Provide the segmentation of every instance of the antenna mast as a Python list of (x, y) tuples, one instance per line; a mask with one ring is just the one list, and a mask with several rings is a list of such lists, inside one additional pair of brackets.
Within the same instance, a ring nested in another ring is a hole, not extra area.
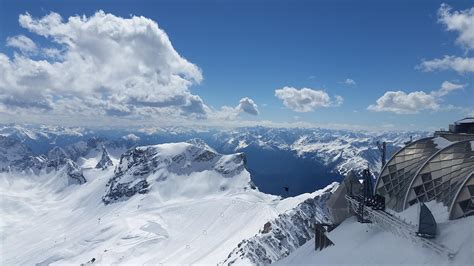
[(380, 152), (381, 152), (381, 156), (382, 168), (383, 170), (383, 168), (386, 163), (386, 144), (385, 140), (384, 142), (377, 141), (377, 146)]

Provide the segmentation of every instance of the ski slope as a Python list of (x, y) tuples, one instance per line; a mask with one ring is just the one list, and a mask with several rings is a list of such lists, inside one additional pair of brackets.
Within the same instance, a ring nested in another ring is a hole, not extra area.
[[(16, 173), (0, 173), (0, 237), (1, 265), (68, 264), (76, 265), (89, 262), (94, 258), (96, 263), (105, 264), (214, 264), (224, 260), (239, 242), (256, 234), (265, 222), (278, 216), (278, 214), (290, 209), (308, 197), (314, 197), (317, 192), (283, 200), (279, 197), (262, 193), (257, 190), (242, 189), (241, 184), (250, 181), (250, 174), (245, 170), (232, 177), (224, 177), (215, 171), (190, 172), (183, 175), (168, 173), (166, 181), (154, 182), (150, 192), (146, 194), (137, 194), (126, 200), (116, 202), (106, 205), (102, 200), (107, 183), (114, 174), (113, 166), (105, 170), (91, 168), (82, 170), (87, 182), (81, 185), (68, 185), (59, 171), (37, 175), (23, 175)], [(227, 189), (223, 190), (217, 185), (223, 182), (216, 182), (219, 178), (232, 181), (226, 181)], [(93, 165), (92, 158), (99, 158), (92, 155), (86, 165)], [(176, 156), (175, 151), (162, 156)], [(167, 152), (172, 149), (168, 146), (162, 146)]]

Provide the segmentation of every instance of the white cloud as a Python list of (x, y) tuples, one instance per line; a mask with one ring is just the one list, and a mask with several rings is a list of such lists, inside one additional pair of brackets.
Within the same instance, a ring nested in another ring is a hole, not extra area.
[[(457, 32), (458, 36), (456, 40), (456, 43), (468, 51), (474, 49), (474, 7), (460, 11), (453, 11), (451, 7), (446, 4), (442, 4), (438, 11), (438, 22), (444, 24), (447, 30)], [(423, 60), (417, 68), (428, 72), (438, 70), (446, 70), (451, 69), (461, 74), (472, 72), (474, 72), (474, 58), (469, 57), (450, 56), (446, 55), (442, 58), (438, 58), (430, 60)]]
[[(139, 16), (123, 18), (100, 11), (89, 17), (83, 16), (73, 16), (65, 20), (56, 12), (39, 19), (31, 17), (28, 13), (19, 16), (20, 25), (33, 33), (47, 38), (52, 42), (52, 46), (41, 49), (41, 56), (56, 59), (52, 61), (32, 59), (27, 54), (15, 55), (12, 59), (0, 52), (0, 105), (4, 105), (10, 112), (20, 113), (32, 108), (51, 114), (70, 114), (79, 113), (86, 115), (134, 116), (138, 117), (155, 116), (162, 116), (166, 117), (183, 115), (206, 116), (209, 109), (198, 95), (193, 95), (188, 88), (194, 84), (199, 84), (203, 78), (199, 68), (182, 57), (173, 47), (166, 33), (152, 20)], [(9, 39), (9, 45), (24, 51), (32, 51), (37, 48), (30, 39), (17, 36)]]
[(256, 115), (260, 114), (259, 113), (257, 104), (251, 99), (247, 97), (240, 99), (238, 106), (235, 108), (239, 111), (245, 112), (249, 114)]
[(446, 4), (442, 4), (438, 12), (438, 18), (439, 22), (443, 23), (448, 31), (456, 31), (459, 35), (455, 42), (464, 47), (469, 50), (474, 49), (474, 7), (465, 10), (459, 11), (452, 11), (452, 8)]
[(240, 100), (238, 105), (236, 107), (224, 106), (221, 107), (220, 110), (209, 112), (209, 115), (212, 120), (224, 122), (235, 121), (239, 116), (243, 112), (253, 115), (259, 115), (258, 105), (251, 98), (245, 97)]
[(344, 101), (343, 97), (339, 95), (335, 95), (335, 99), (334, 106), (340, 106), (342, 105)]
[(35, 43), (29, 38), (23, 35), (16, 35), (18, 36), (8, 37), (6, 42), (7, 46), (13, 47), (18, 49), (23, 53), (28, 54), (32, 54), (37, 52), (37, 47)]
[(45, 57), (58, 60), (62, 59), (62, 52), (60, 50), (53, 48), (43, 48), (42, 51), (42, 53)]
[(422, 61), (422, 63), (416, 68), (429, 72), (437, 70), (447, 70), (451, 69), (459, 73), (474, 72), (474, 58), (465, 57), (447, 56), (447, 55), (442, 58)]
[(408, 94), (402, 91), (387, 91), (384, 95), (377, 100), (375, 105), (370, 105), (367, 109), (371, 111), (382, 112), (380, 111), (393, 112), (399, 114), (410, 114), (417, 113), (421, 110), (426, 109), (432, 109), (434, 110), (439, 108), (438, 104), (435, 97), (422, 91), (418, 91), (409, 93)]
[(417, 91), (408, 93), (401, 91), (388, 91), (376, 101), (376, 104), (368, 106), (367, 110), (378, 112), (391, 112), (399, 114), (414, 114), (424, 110), (436, 110), (440, 109), (440, 105), (441, 97), (444, 96), (452, 91), (464, 88), (464, 85), (457, 84), (446, 81), (442, 83), (442, 84), (439, 90), (428, 93), (421, 91)]
[(322, 107), (338, 106), (343, 103), (343, 98), (340, 96), (336, 96), (334, 101), (325, 91), (321, 90), (315, 90), (308, 88), (297, 89), (293, 87), (284, 87), (284, 88), (275, 90), (275, 96), (283, 101), (283, 104), (287, 107), (297, 112), (307, 112), (312, 111), (317, 108)]
[(465, 87), (465, 85), (452, 83), (448, 81), (444, 81), (441, 86), (441, 88), (437, 91), (433, 91), (431, 94), (437, 97), (441, 97), (453, 91), (461, 89)]
[(356, 85), (356, 83), (353, 79), (347, 78), (344, 82), (344, 84), (349, 85)]

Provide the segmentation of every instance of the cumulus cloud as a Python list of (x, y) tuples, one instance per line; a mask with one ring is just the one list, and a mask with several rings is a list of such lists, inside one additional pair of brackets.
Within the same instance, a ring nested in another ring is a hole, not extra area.
[(474, 49), (474, 7), (465, 10), (459, 11), (453, 11), (451, 7), (446, 4), (442, 4), (438, 12), (438, 19), (440, 23), (443, 23), (448, 31), (456, 31), (459, 35), (456, 41), (458, 44), (470, 50)]
[(27, 54), (32, 53), (36, 53), (37, 49), (37, 47), (35, 43), (29, 38), (23, 35), (16, 35), (18, 36), (8, 37), (6, 41), (7, 46), (13, 47), (18, 49), (23, 53)]
[(465, 57), (447, 56), (447, 55), (442, 58), (435, 59), (431, 60), (424, 60), (417, 68), (422, 70), (428, 72), (439, 70), (447, 70), (451, 69), (459, 73), (474, 72), (474, 58)]
[(344, 84), (349, 85), (356, 85), (356, 83), (353, 79), (347, 78), (344, 82)]
[(234, 107), (228, 106), (222, 106), (219, 110), (210, 112), (210, 117), (215, 120), (224, 122), (225, 121), (233, 121), (238, 119), (241, 113), (247, 113), (253, 115), (259, 115), (258, 105), (255, 102), (255, 101), (248, 97), (245, 97), (240, 100), (238, 105)]
[(257, 104), (251, 99), (247, 97), (240, 99), (238, 106), (235, 108), (239, 111), (247, 113), (253, 115), (258, 115), (259, 113)]
[[(456, 43), (462, 47), (469, 51), (474, 49), (474, 7), (472, 8), (460, 11), (453, 11), (451, 7), (446, 4), (442, 4), (438, 11), (438, 22), (444, 24), (447, 31), (453, 31), (457, 33)], [(442, 58), (437, 58), (430, 60), (423, 60), (417, 68), (428, 72), (438, 70), (446, 70), (451, 69), (461, 74), (474, 72), (474, 58), (470, 57), (463, 57), (446, 55)]]
[(284, 88), (275, 90), (275, 96), (281, 100), (285, 106), (297, 112), (309, 112), (321, 107), (339, 106), (343, 102), (343, 98), (340, 96), (335, 96), (335, 99), (332, 99), (329, 94), (322, 90), (315, 90), (308, 88), (297, 89), (293, 87), (284, 87)]
[[(19, 16), (20, 25), (31, 32), (51, 40), (51, 46), (41, 49), (42, 56), (52, 58), (48, 60), (37, 60), (25, 54), (15, 54), (12, 59), (0, 52), (0, 105), (13, 112), (33, 108), (51, 113), (76, 113), (117, 116), (142, 115), (188, 115), (205, 116), (209, 109), (199, 96), (191, 93), (190, 86), (200, 83), (203, 79), (201, 71), (198, 67), (181, 56), (173, 47), (167, 35), (153, 20), (140, 16), (124, 18), (98, 11), (93, 16), (73, 16), (65, 20), (58, 13), (51, 13), (41, 18), (35, 18), (26, 13)], [(31, 52), (38, 48), (28, 37), (20, 35), (8, 39), (7, 44), (24, 52)]]
[(382, 112), (380, 111), (392, 112), (399, 114), (410, 114), (417, 113), (421, 110), (426, 109), (438, 109), (439, 107), (435, 97), (422, 91), (418, 91), (409, 93), (408, 94), (402, 91), (387, 91), (384, 95), (377, 100), (375, 105), (370, 105), (367, 110), (373, 111)]
[(367, 110), (378, 112), (391, 112), (399, 114), (414, 114), (424, 110), (438, 110), (440, 106), (441, 97), (446, 95), (452, 91), (464, 88), (464, 85), (453, 83), (446, 81), (441, 84), (441, 89), (427, 93), (423, 91), (417, 91), (408, 93), (401, 91), (388, 91), (376, 101), (376, 104), (368, 106)]

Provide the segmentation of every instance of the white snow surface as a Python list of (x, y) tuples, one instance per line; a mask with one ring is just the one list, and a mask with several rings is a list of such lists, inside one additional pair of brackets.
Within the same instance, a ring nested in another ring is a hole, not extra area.
[[(381, 229), (376, 225), (358, 223), (355, 217), (350, 217), (335, 229), (327, 234), (335, 245), (319, 251), (314, 250), (314, 239), (308, 242), (285, 258), (275, 263), (277, 265), (402, 265), (474, 265), (474, 216), (448, 221), (447, 208), (440, 203), (432, 201), (426, 204), (432, 212), (438, 224), (438, 235), (435, 240), (458, 253), (452, 260), (446, 256), (438, 254), (431, 250), (418, 245)], [(413, 224), (418, 224), (418, 205), (415, 205), (396, 215)]]
[[(99, 147), (94, 149), (90, 149), (90, 151), (84, 156), (82, 156), (78, 158), (76, 163), (83, 169), (94, 168), (100, 160), (102, 155), (102, 151)], [(119, 161), (120, 157), (120, 155), (126, 151), (126, 149), (124, 148), (110, 148), (108, 149), (107, 150), (108, 154), (114, 165), (117, 165)]]
[[(106, 205), (102, 202), (107, 182), (113, 175), (113, 169), (101, 170), (93, 169), (82, 169), (87, 182), (81, 185), (65, 185), (63, 177), (53, 173), (36, 176), (23, 175), (16, 173), (0, 173), (0, 265), (66, 264), (78, 265), (89, 261), (94, 257), (97, 264), (131, 264), (135, 265), (150, 264), (214, 264), (225, 259), (241, 240), (254, 236), (265, 222), (294, 207), (308, 197), (315, 196), (318, 192), (282, 200), (278, 197), (262, 193), (257, 190), (243, 189), (242, 183), (250, 180), (250, 174), (245, 170), (232, 177), (224, 177), (216, 171), (193, 172), (185, 175), (172, 174), (164, 181), (156, 183), (148, 194), (138, 194), (126, 200)], [(184, 151), (189, 144), (168, 144), (153, 146), (161, 151), (161, 156), (171, 156)], [(229, 179), (235, 179), (225, 191), (209, 188)], [(94, 165), (86, 160), (83, 165)]]

